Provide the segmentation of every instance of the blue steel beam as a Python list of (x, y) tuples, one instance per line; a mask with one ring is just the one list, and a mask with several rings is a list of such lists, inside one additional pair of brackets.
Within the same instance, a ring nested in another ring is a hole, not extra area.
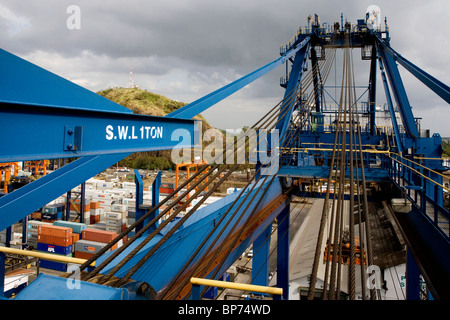
[(400, 64), (407, 70), (428, 87), (448, 103), (450, 103), (450, 87), (440, 81), (415, 65), (403, 57), (393, 49), (384, 41), (378, 36), (376, 38), (378, 42), (394, 60)]
[(310, 45), (303, 46), (295, 56), (291, 71), (289, 75), (289, 79), (286, 88), (283, 100), (290, 105), (286, 106), (284, 103), (282, 107), (285, 110), (286, 114), (282, 113), (279, 116), (279, 121), (276, 127), (279, 131), (279, 136), (283, 137), (285, 132), (289, 126), (292, 116), (293, 108), (297, 102), (295, 89), (298, 85), (302, 78), (303, 74), (303, 68), (307, 60), (306, 60)]
[[(78, 110), (52, 107), (52, 108), (0, 103), (0, 126), (5, 134), (0, 151), (0, 162), (5, 162), (59, 158), (118, 153), (125, 153), (169, 149), (176, 147), (182, 148), (197, 144), (199, 135), (201, 131), (200, 122), (192, 120), (174, 119), (168, 119), (161, 117), (125, 113)], [(172, 140), (172, 134), (178, 129), (185, 130), (190, 133), (191, 140), (184, 139), (180, 142)]]
[(391, 119), (395, 135), (396, 143), (399, 152), (403, 153), (403, 144), (401, 140), (399, 129), (391, 96), (385, 73), (384, 71), (384, 67), (382, 62), (380, 58), (380, 64), (381, 76), (388, 106), (390, 111)]
[(397, 102), (404, 127), (405, 127), (408, 138), (419, 138), (419, 134), (412, 111), (412, 109), (407, 96), (398, 68), (394, 59), (387, 51), (384, 46), (380, 45), (378, 49), (386, 71), (387, 73), (394, 97)]
[(221, 88), (177, 110), (165, 116), (165, 118), (178, 118), (189, 119), (199, 114), (234, 93), (285, 62), (286, 60), (290, 58), (297, 52), (309, 43), (310, 37), (308, 36), (300, 43), (289, 50), (282, 56), (262, 67)]
[(132, 111), (59, 76), (14, 55), (0, 48), (0, 86), (1, 90), (0, 95), (0, 102), (24, 105), (29, 105), (37, 107), (41, 106), (50, 107), (92, 111), (92, 110), (123, 113), (132, 113)]

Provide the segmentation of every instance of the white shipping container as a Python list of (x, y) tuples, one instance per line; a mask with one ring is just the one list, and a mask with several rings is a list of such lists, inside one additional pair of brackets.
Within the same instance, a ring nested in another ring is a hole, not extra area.
[(136, 187), (136, 183), (132, 182), (122, 182), (122, 188), (131, 188), (135, 189)]
[(108, 226), (117, 226), (119, 227), (124, 224), (124, 222), (121, 218), (120, 220), (106, 220), (105, 225)]
[(45, 225), (43, 224), (49, 225), (52, 223), (44, 222), (35, 220), (31, 220), (27, 222), (27, 230), (30, 231), (35, 230), (37, 232), (39, 224), (40, 225)]
[(127, 205), (119, 204), (115, 204), (111, 206), (111, 211), (116, 212), (121, 212), (119, 213), (126, 212), (128, 208), (128, 206)]
[(136, 202), (136, 199), (130, 198), (124, 198), (122, 202), (124, 205), (131, 206), (135, 206)]
[(27, 238), (28, 240), (32, 240), (37, 241), (38, 239), (38, 235), (37, 233), (27, 232)]
[(106, 219), (109, 220), (121, 220), (123, 217), (122, 213), (120, 212), (106, 212)]
[(105, 229), (106, 231), (110, 231), (114, 232), (119, 233), (122, 231), (121, 228), (122, 230), (121, 226), (114, 226), (106, 225)]
[(113, 195), (110, 193), (102, 192), (104, 193), (98, 193), (93, 195), (92, 198), (95, 199), (104, 199), (111, 200)]
[(113, 200), (108, 200), (100, 199), (96, 199), (98, 200), (93, 200), (99, 202), (100, 206), (101, 207), (107, 209), (107, 206), (109, 210), (113, 203)]

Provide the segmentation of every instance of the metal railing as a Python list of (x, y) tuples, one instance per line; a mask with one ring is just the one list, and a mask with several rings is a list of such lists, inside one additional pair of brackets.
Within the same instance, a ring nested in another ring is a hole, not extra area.
[(391, 153), (392, 154), (386, 155), (389, 175), (393, 182), (397, 184), (404, 191), (405, 195), (425, 216), (440, 232), (447, 240), (450, 240), (450, 215), (449, 206), (450, 190), (447, 183), (442, 182), (448, 179), (448, 177), (417, 162), (397, 154)]

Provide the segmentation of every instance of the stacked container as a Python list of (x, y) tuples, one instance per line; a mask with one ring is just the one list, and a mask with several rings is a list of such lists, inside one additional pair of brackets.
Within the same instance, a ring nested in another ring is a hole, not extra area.
[[(75, 221), (79, 221), (79, 216), (81, 201), (78, 199), (74, 200), (73, 199), (70, 205), (70, 220)], [(88, 218), (89, 220), (90, 208), (90, 201), (87, 197), (85, 200), (84, 209), (84, 220), (85, 222)]]
[(72, 240), (73, 244), (77, 241), (82, 237), (82, 231), (86, 229), (86, 225), (85, 223), (66, 221), (61, 220), (53, 222), (53, 225), (58, 226), (71, 228), (72, 230)]
[(111, 210), (110, 212), (106, 212), (106, 231), (110, 231), (114, 232), (119, 233), (126, 229), (126, 227), (127, 209), (128, 209), (127, 205), (121, 205), (117, 204), (111, 206)]
[(90, 204), (90, 224), (94, 224), (99, 223), (104, 215), (104, 209), (100, 207), (100, 202), (96, 201), (91, 201)]
[(36, 249), (37, 248), (38, 238), (38, 229), (39, 225), (51, 225), (51, 223), (44, 222), (40, 221), (31, 220), (27, 222), (27, 245)]
[[(37, 250), (43, 252), (59, 255), (72, 256), (73, 233), (71, 228), (67, 227), (58, 226), (52, 225), (38, 225), (38, 235)], [(41, 267), (55, 270), (65, 272), (67, 271), (67, 263), (53, 261), (49, 260), (41, 259), (40, 264)]]
[(59, 219), (62, 219), (65, 206), (64, 204), (51, 204), (43, 207), (41, 213), (41, 220), (44, 222), (49, 222), (51, 223)]
[[(83, 231), (82, 236), (82, 240), (76, 241), (74, 249), (74, 255), (76, 258), (89, 259), (102, 248), (108, 243), (117, 237), (117, 233), (103, 230), (93, 229), (88, 228)], [(116, 244), (108, 251), (116, 249), (119, 246)]]

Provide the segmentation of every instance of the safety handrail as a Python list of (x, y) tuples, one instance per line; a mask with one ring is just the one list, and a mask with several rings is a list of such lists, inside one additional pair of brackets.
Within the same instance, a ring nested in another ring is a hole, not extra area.
[[(268, 294), (281, 296), (283, 293), (283, 289), (281, 288), (264, 286), (247, 284), (232, 282), (221, 281), (201, 278), (191, 277), (190, 281), (193, 286), (197, 286), (197, 290), (200, 285), (206, 286), (217, 287), (228, 289), (234, 289), (238, 290), (255, 292), (264, 293)], [(193, 288), (193, 299), (196, 300), (200, 299), (199, 294), (200, 296), (200, 290), (198, 290), (198, 295), (194, 292), (195, 290)]]

